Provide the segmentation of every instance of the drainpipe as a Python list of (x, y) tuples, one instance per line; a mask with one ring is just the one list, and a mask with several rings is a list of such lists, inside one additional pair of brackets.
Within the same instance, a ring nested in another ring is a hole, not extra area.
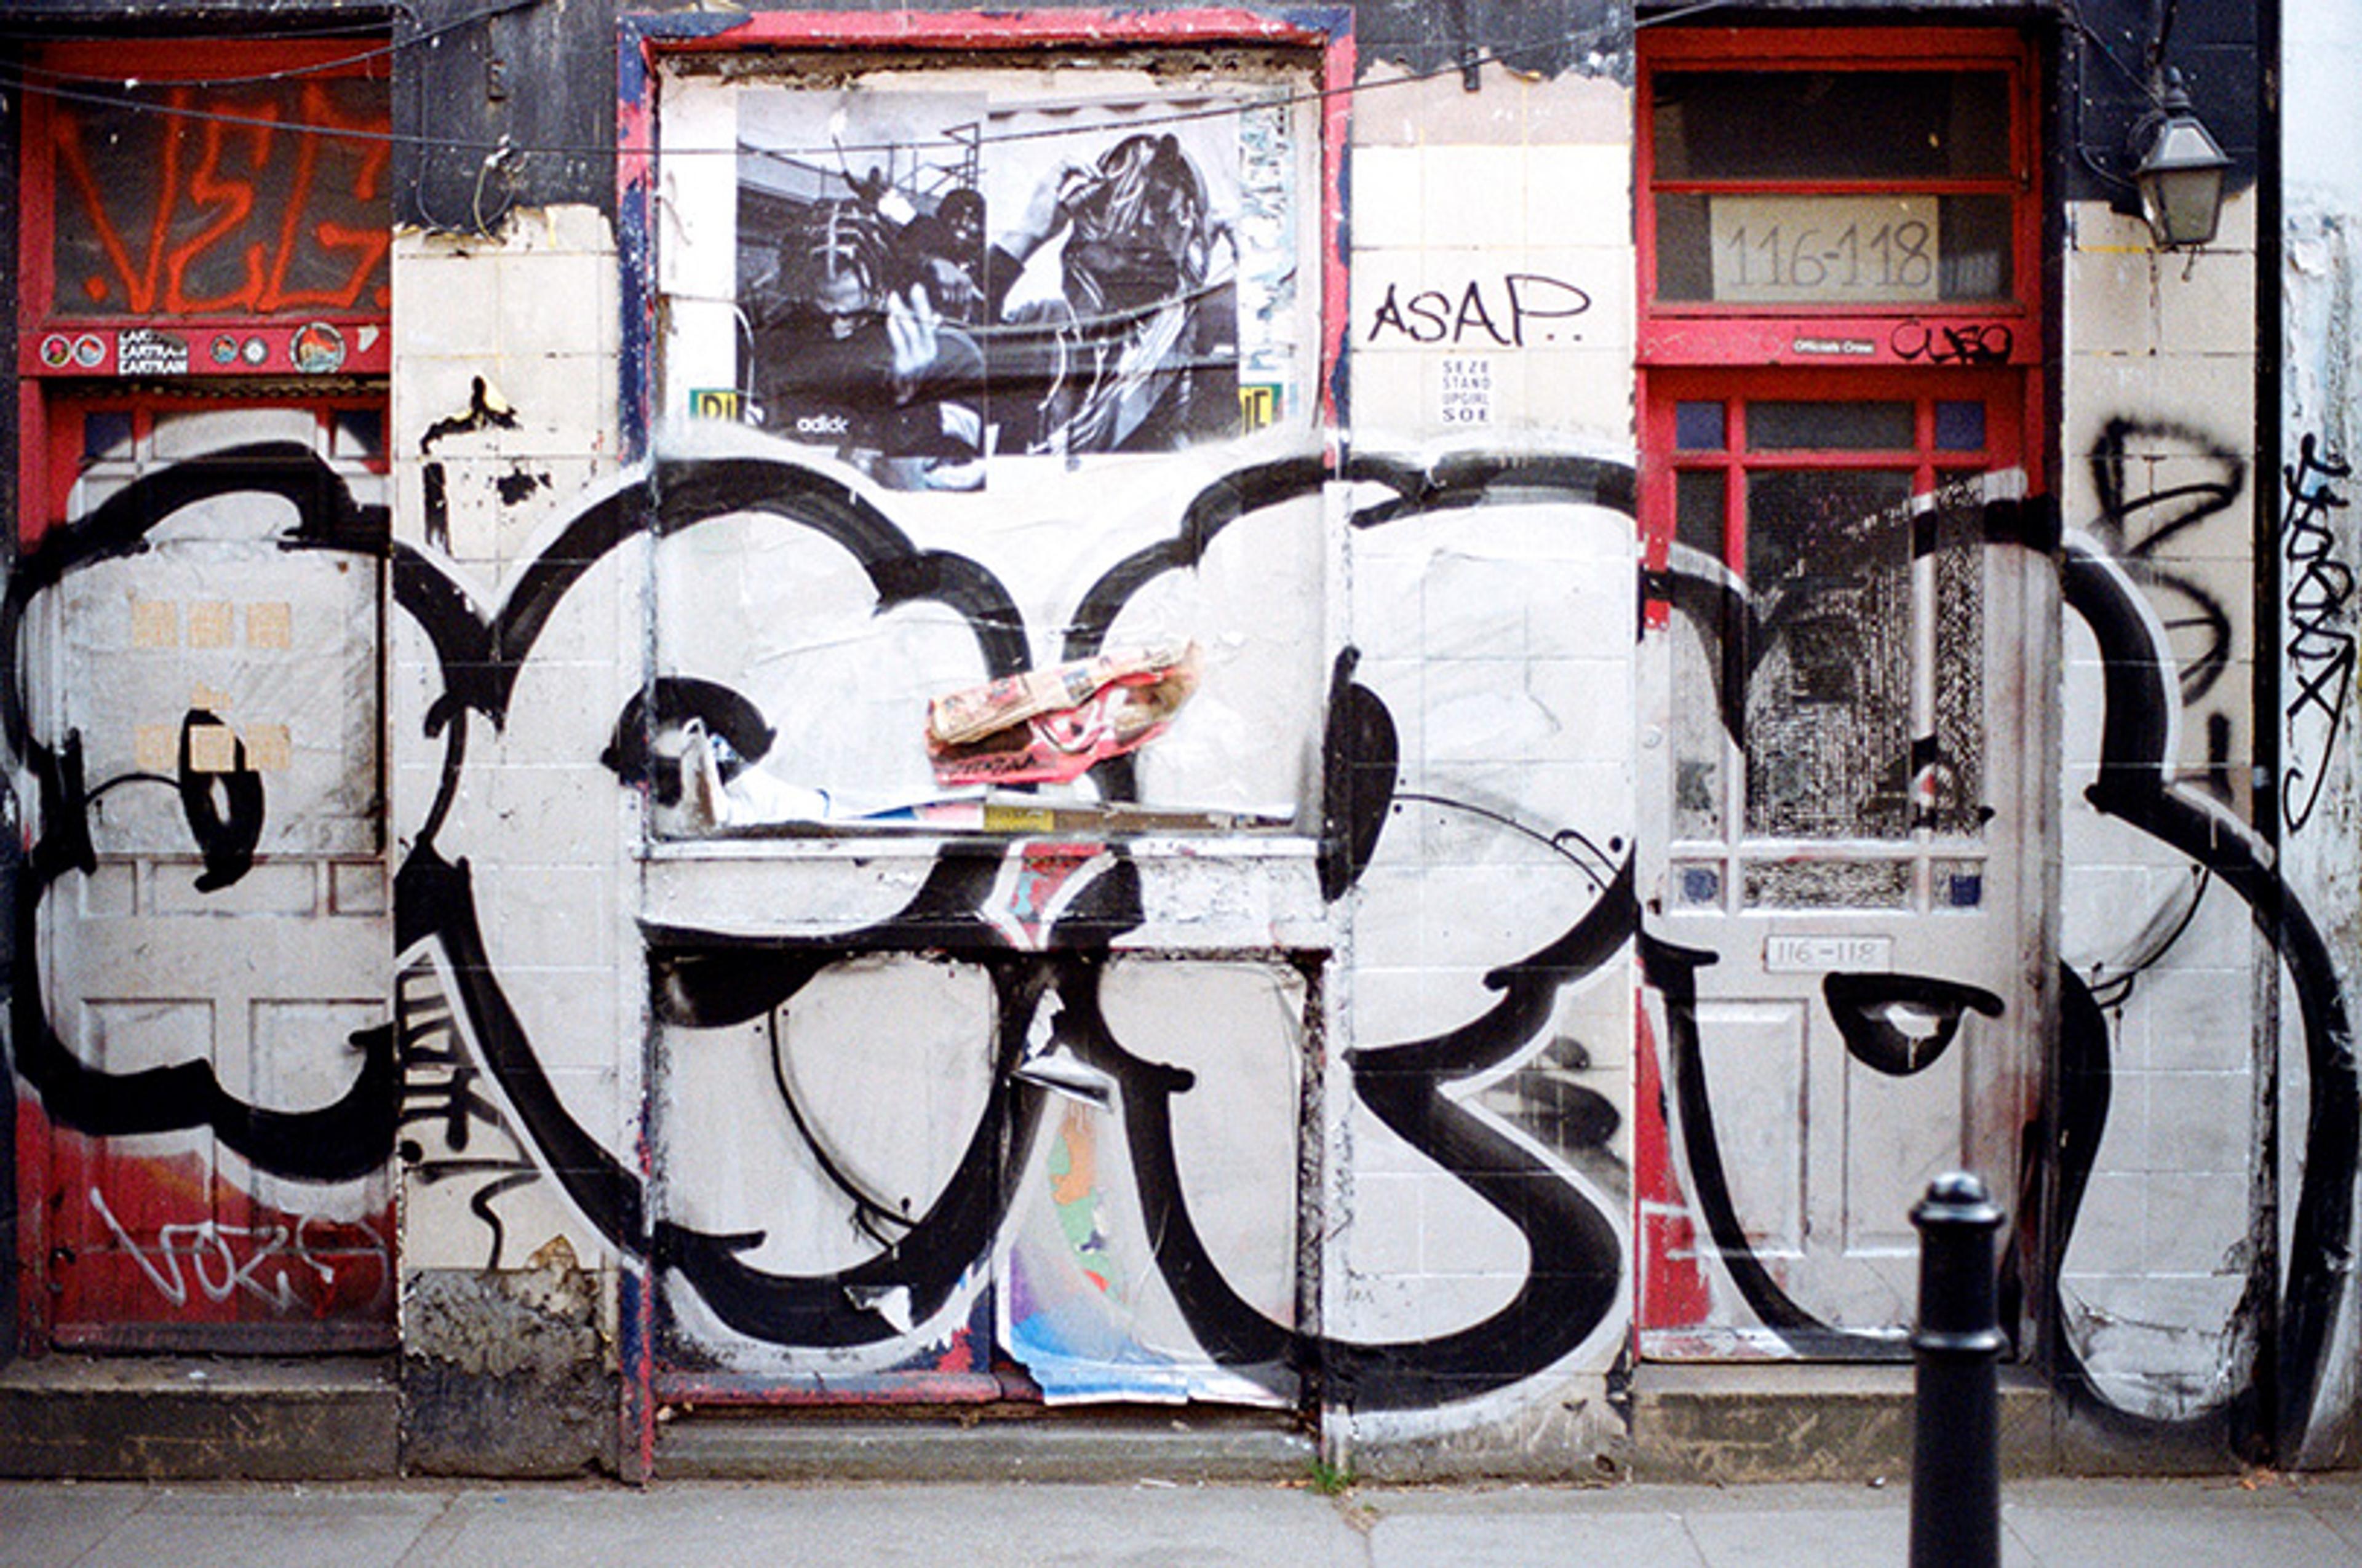
[[(2281, 833), (2283, 591), (2279, 536), (2283, 437), (2282, 167), (2280, 91), (2281, 0), (2256, 0), (2256, 66), (2257, 89), (2254, 392), (2254, 624), (2257, 629), (2253, 662), (2254, 807), (2257, 828), (2272, 850), (2276, 888), (2272, 950), (2286, 945), (2278, 913), (2286, 895), (2279, 858)], [(2258, 986), (2261, 1007), (2255, 1049), (2256, 1197), (2252, 1235), (2266, 1256), (2257, 1258), (2256, 1277), (2277, 1282), (2280, 1276), (2279, 986)], [(2276, 1302), (2259, 1314), (2257, 1351), (2257, 1432), (2234, 1435), (2252, 1461), (2291, 1463), (2308, 1412), (2283, 1408), (2280, 1402), (2279, 1310)]]

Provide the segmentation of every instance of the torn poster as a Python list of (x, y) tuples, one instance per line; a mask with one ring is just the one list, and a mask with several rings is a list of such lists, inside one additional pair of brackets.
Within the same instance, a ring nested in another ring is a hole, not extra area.
[(1195, 643), (1169, 641), (1009, 677), (937, 699), (930, 704), (927, 742), (936, 778), (944, 785), (1070, 781), (1107, 758), (1135, 751), (1164, 733), (1196, 688), (1200, 656)]

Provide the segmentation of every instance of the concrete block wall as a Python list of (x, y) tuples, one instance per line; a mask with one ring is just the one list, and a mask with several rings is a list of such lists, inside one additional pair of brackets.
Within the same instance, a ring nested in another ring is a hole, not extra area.
[[(472, 983), (500, 985), (534, 1016), (536, 1073), (569, 1114), (615, 1149), (629, 1148), (639, 1116), (642, 975), (624, 960), (632, 813), (596, 758), (626, 694), (637, 688), (641, 616), (636, 597), (608, 580), (576, 597), (577, 615), (541, 639), (546, 659), (520, 679), (501, 725), (451, 705), (454, 669), (480, 668), (491, 646), (441, 646), (455, 624), (490, 624), (547, 536), (618, 470), (619, 266), (608, 223), (595, 211), (558, 209), (513, 215), (495, 237), (401, 235), (394, 250), (394, 527), (397, 559), (387, 667), (387, 733), (395, 863), (466, 868), (472, 902), (442, 886), (406, 885), (392, 988), (406, 1053), (401, 1319), (405, 1463), (423, 1472), (553, 1474), (614, 1464), (619, 1427), (615, 1352), (618, 1243), (568, 1197), (558, 1154), (538, 1142), (486, 1064), (499, 1047), (460, 1001)], [(447, 916), (469, 921), (482, 945), (411, 933)], [(404, 586), (429, 579), (443, 591), (427, 608)]]
[[(1372, 1475), (1600, 1474), (1628, 1458), (1639, 901), (1628, 877), (1644, 813), (1636, 548), (1634, 132), (1628, 60), (1596, 56), (1558, 73), (1359, 67), (1329, 253), (1343, 368), (1274, 428), (1098, 466), (1042, 461), (979, 497), (901, 491), (818, 446), (685, 413), (688, 392), (735, 378), (737, 259), (696, 238), (735, 195), (727, 163), (681, 170), (654, 202), (663, 307), (627, 329), (620, 313), (635, 240), (588, 204), (517, 207), (483, 236), (403, 232), (394, 246), (386, 733), (401, 1106), (401, 1337), (407, 1463), (430, 1471), (631, 1469), (653, 1397), (1160, 1400), (1318, 1408), (1328, 1459)], [(2125, 1466), (2232, 1451), (2275, 1342), (2284, 1455), (2325, 1463), (2351, 1450), (2352, 1044), (2342, 1018), (2354, 955), (2351, 729), (2319, 712), (2257, 712), (2258, 659), (2297, 690), (2353, 646), (2335, 570), (2353, 552), (2345, 500), (2352, 170), (2325, 138), (2290, 160), (2288, 427), (2316, 457), (2256, 450), (2257, 195), (2241, 192), (2213, 247), (2169, 257), (2100, 202), (2069, 204), (2055, 422), (2063, 522), (2057, 734), (2058, 1053), (2039, 1111), (2058, 1149), (2058, 1389), (2071, 1463)], [(629, 745), (661, 679), (757, 696), (788, 784), (831, 769), (908, 791), (932, 782), (915, 724), (927, 699), (980, 676), (979, 648), (1051, 665), (1082, 629), (1116, 640), (1185, 631), (1206, 645), (1207, 676), (1179, 723), (1134, 760), (1143, 798), (1277, 813), (1265, 831), (1099, 839), (1061, 830), (739, 840), (671, 831)], [(2299, 505), (2323, 553), (2282, 562), (2280, 620), (2281, 646), (2258, 613), (2255, 516), (2290, 464), (2337, 500)], [(726, 83), (672, 97), (674, 149), (729, 132)], [(643, 353), (653, 369), (646, 450), (619, 399)]]
[[(1181, 791), (1302, 790), (1338, 649), (1396, 729), (1396, 797), (1352, 887), (1316, 889), (1309, 841), (1241, 856), (1135, 845), (1141, 917), (1089, 988), (1109, 1043), (1088, 1060), (1176, 1066), (1194, 1081), (1169, 1103), (1183, 1204), (1220, 1279), (1184, 1277), (1149, 1244), (1175, 1197), (1139, 1166), (1138, 1107), (1057, 1099), (1015, 1145), (1014, 1193), (983, 1257), (861, 1345), (799, 1342), (645, 1255), (646, 1226), (758, 1238), (723, 1273), (743, 1282), (860, 1268), (877, 1251), (845, 1183), (923, 1217), (974, 1183), (973, 1130), (1006, 1113), (1005, 966), (864, 949), (945, 860), (905, 842), (845, 855), (651, 845), (646, 803), (598, 761), (647, 667), (759, 673), (837, 645), (846, 656), (774, 693), (787, 726), (813, 681), (882, 715), (934, 655), (832, 613), (829, 553), (756, 516), (653, 542), (584, 535), (586, 513), (649, 504), (717, 464), (811, 461), (816, 453), (660, 422), (646, 465), (615, 468), (613, 256), (588, 214), (518, 213), (493, 239), (406, 237), (397, 256), (397, 539), (490, 635), (480, 646), (425, 614), (399, 618), (390, 722), (402, 852), (444, 873), (411, 881), (403, 994), (451, 1065), (423, 1053), (413, 1072), (468, 1114), (418, 1123), (407, 1150), (405, 1355), (436, 1408), (412, 1439), (453, 1464), (470, 1427), (447, 1412), (467, 1387), (493, 1408), (554, 1374), (530, 1365), (468, 1381), (487, 1337), (577, 1275), (596, 1279), (613, 1361), (617, 1269), (657, 1279), (661, 1361), (702, 1375), (967, 1391), (997, 1357), (1061, 1397), (1296, 1397), (1207, 1333), (1207, 1292), (1231, 1293), (1329, 1374), (1348, 1462), (1579, 1467), (1617, 1436), (1605, 1384), (1623, 1353), (1633, 968), (1628, 936), (1541, 985), (1539, 1014), (1499, 1021), (1485, 977), (1534, 957), (1616, 900), (1633, 831), (1628, 90), (1603, 78), (1534, 83), (1490, 70), (1482, 86), (1389, 82), (1352, 157), (1373, 182), (1353, 252), (1354, 450), (1412, 465), (1576, 453), (1605, 477), (1572, 496), (1543, 486), (1478, 507), (1349, 527), (1376, 492), (1343, 485), (1232, 525), (1161, 603), (1218, 652), (1290, 628), (1270, 668), (1305, 679), (1275, 691), (1303, 761), (1272, 770), (1260, 749), (1150, 754)], [(1108, 558), (1108, 525), (1152, 539), (1175, 504), (1269, 441), (971, 505), (956, 546), (1010, 584), (1045, 627)], [(785, 1006), (726, 1026), (644, 1017), (650, 969), (642, 922), (845, 944)], [(977, 864), (998, 916), (1052, 931), (1056, 888), (1109, 875), (1110, 864), (1021, 839)], [(1049, 1328), (1041, 1296), (1078, 1262), (1098, 1281)], [(1425, 318), (1429, 295), (1451, 301), (1457, 344), (1379, 324)], [(1421, 1130), (1431, 1117), (1466, 1118), (1491, 1152), (1475, 1156)], [(1035, 1016), (1027, 1056), (1077, 1027), (1071, 999)], [(924, 507), (865, 488), (864, 502), (927, 537)], [(1452, 1060), (1421, 1062), (1418, 1042), (1462, 1030), (1484, 1037)], [(502, 684), (454, 697), (479, 646)], [(557, 1126), (602, 1169), (587, 1176), (547, 1147)], [(1207, 723), (1253, 721), (1213, 682)], [(824, 1160), (795, 1119), (824, 1122)], [(547, 1289), (484, 1289), (555, 1272)], [(481, 1070), (511, 1048), (530, 1068)], [(1548, 839), (1579, 823), (1584, 853)]]

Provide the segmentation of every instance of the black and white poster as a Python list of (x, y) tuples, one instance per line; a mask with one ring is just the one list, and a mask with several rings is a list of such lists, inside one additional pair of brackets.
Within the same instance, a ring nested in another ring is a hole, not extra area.
[[(889, 489), (980, 490), (997, 458), (1170, 451), (1242, 430), (1241, 261), (1242, 122), (1260, 111), (1189, 97), (1079, 101), (966, 89), (956, 72), (933, 85), (747, 86), (738, 96), (737, 210), (738, 382), (750, 421), (788, 438), (829, 447)], [(1293, 268), (1286, 254), (1254, 260), (1264, 273)]]

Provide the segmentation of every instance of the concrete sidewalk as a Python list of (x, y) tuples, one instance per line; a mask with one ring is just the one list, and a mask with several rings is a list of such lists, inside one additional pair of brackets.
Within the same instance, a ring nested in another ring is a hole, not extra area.
[[(1626, 1568), (1905, 1568), (1909, 1507), (1903, 1486), (1361, 1488), (1331, 1497), (1301, 1486), (1029, 1484), (854, 1485), (670, 1482), (640, 1492), (604, 1484), (163, 1485), (0, 1482), (0, 1564), (203, 1568), (375, 1568), (380, 1565), (510, 1568), (746, 1564), (1051, 1568), (1057, 1564), (1249, 1565), (1291, 1568), (1524, 1568), (1562, 1563)], [(2362, 1478), (2259, 1476), (2176, 1481), (2044, 1480), (2009, 1484), (2003, 1496), (2004, 1563), (2024, 1568), (2323, 1568), (2362, 1562)]]

